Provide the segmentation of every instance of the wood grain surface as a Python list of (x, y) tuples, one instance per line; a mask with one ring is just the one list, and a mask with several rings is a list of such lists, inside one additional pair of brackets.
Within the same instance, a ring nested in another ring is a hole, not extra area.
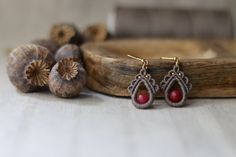
[[(190, 97), (236, 97), (236, 41), (232, 40), (174, 40), (167, 39), (165, 40), (145, 39), (135, 40), (124, 40), (110, 41), (102, 43), (91, 43), (83, 45), (82, 47), (86, 69), (88, 73), (88, 80), (87, 87), (96, 91), (110, 95), (121, 96), (129, 96), (127, 89), (130, 83), (138, 73), (141, 67), (141, 63), (135, 60), (128, 58), (126, 54), (129, 54), (143, 58), (148, 59), (149, 63), (148, 71), (156, 81), (158, 84), (173, 66), (174, 62), (172, 61), (160, 60), (160, 57), (166, 56), (167, 57), (174, 57), (176, 56), (181, 58), (181, 69), (189, 78), (193, 86), (193, 87), (190, 93)], [(162, 96), (159, 91), (158, 96)]]
[(234, 35), (233, 19), (231, 13), (228, 9), (221, 9), (223, 10), (215, 9), (208, 9), (208, 10), (200, 8), (196, 9), (190, 8), (182, 9), (153, 7), (152, 8), (146, 7), (117, 7), (114, 12), (114, 35), (117, 37), (158, 37), (187, 38), (232, 38)]
[(61, 99), (48, 92), (25, 94), (18, 91), (11, 84), (6, 75), (5, 62), (6, 56), (0, 55), (0, 141), (0, 157), (97, 157), (155, 157), (159, 156), (164, 157), (223, 157), (235, 157), (236, 153), (235, 146), (236, 148), (236, 99), (187, 99), (188, 107), (177, 108), (169, 107), (162, 99), (156, 99), (154, 103), (154, 108), (149, 110), (137, 110), (132, 104), (130, 99), (113, 97), (108, 96), (87, 90), (83, 91), (80, 97), (72, 99)]

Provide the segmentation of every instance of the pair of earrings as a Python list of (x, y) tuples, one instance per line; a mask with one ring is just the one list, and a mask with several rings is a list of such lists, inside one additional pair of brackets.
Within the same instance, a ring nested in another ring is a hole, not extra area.
[(186, 76), (185, 76), (184, 72), (180, 71), (180, 66), (179, 64), (180, 60), (178, 57), (172, 58), (165, 57), (161, 57), (161, 59), (169, 60), (173, 60), (175, 61), (175, 65), (173, 67), (164, 78), (160, 83), (160, 87), (159, 86), (159, 85), (155, 83), (155, 81), (151, 76), (151, 75), (147, 73), (148, 64), (148, 60), (129, 55), (127, 56), (129, 57), (140, 61), (143, 63), (141, 68), (139, 72), (140, 73), (135, 76), (135, 78), (131, 83), (128, 88), (128, 90), (131, 95), (132, 102), (136, 108), (143, 109), (149, 108), (152, 107), (155, 95), (158, 92), (159, 88), (164, 92), (165, 99), (166, 103), (170, 105), (171, 106), (178, 107), (183, 106), (187, 98), (187, 94), (191, 91), (192, 85), (189, 81), (188, 77)]

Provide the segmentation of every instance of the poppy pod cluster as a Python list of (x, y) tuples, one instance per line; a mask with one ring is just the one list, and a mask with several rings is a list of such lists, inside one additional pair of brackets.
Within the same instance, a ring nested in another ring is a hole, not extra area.
[(55, 58), (52, 53), (45, 47), (33, 44), (28, 44), (19, 46), (13, 50), (10, 54), (8, 59), (7, 70), (8, 75), (10, 80), (15, 87), (21, 91), (26, 93), (31, 92), (35, 92), (48, 87), (52, 93), (60, 97), (74, 97), (79, 95), (84, 86), (86, 82), (86, 72), (82, 65), (79, 61), (81, 55), (78, 46), (71, 44), (67, 44), (62, 47), (55, 54), (56, 56), (60, 56), (57, 63), (55, 62)]
[(88, 26), (83, 32), (80, 32), (74, 24), (62, 23), (53, 25), (50, 31), (48, 39), (40, 39), (34, 40), (29, 44), (21, 45), (16, 48), (9, 54), (7, 68), (7, 72), (10, 80), (15, 87), (19, 90), (26, 93), (30, 92), (34, 92), (38, 91), (42, 89), (48, 89), (57, 96), (62, 97), (73, 97), (78, 96), (85, 85), (87, 76), (82, 61), (82, 55), (79, 46), (83, 43), (89, 41), (103, 41), (107, 39), (108, 35), (107, 29), (105, 25), (101, 24), (96, 24)]

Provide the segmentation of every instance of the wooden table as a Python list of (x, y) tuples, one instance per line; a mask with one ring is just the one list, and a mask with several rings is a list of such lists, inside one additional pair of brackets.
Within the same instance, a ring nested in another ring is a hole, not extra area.
[(154, 109), (146, 110), (137, 110), (131, 103), (129, 99), (112, 97), (85, 90), (79, 98), (71, 99), (61, 99), (54, 96), (48, 92), (41, 93), (25, 94), (18, 92), (10, 83), (5, 73), (6, 56), (2, 53), (0, 59), (0, 157), (73, 157), (77, 156), (82, 157), (141, 157), (145, 156), (150, 157), (201, 157), (236, 157), (236, 99), (192, 99), (188, 101), (191, 106), (180, 108), (173, 108), (166, 105), (163, 100), (156, 100), (156, 104)]

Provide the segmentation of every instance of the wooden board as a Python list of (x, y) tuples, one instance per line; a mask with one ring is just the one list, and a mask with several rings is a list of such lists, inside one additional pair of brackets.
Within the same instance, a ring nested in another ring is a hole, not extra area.
[(109, 26), (114, 26), (109, 29), (113, 30), (113, 34), (117, 37), (157, 37), (188, 38), (196, 37), (207, 38), (232, 38), (234, 34), (233, 23), (233, 19), (231, 14), (229, 10), (225, 9), (203, 9), (201, 8), (197, 9), (181, 8), (183, 9), (152, 7), (134, 7), (120, 6), (115, 9), (113, 14), (112, 14), (110, 22), (112, 22)]
[[(88, 81), (87, 86), (92, 90), (114, 96), (129, 96), (127, 89), (128, 85), (139, 71), (141, 63), (135, 60), (128, 58), (126, 54), (129, 54), (144, 58), (149, 60), (149, 66), (148, 71), (156, 81), (158, 84), (172, 67), (174, 63), (173, 61), (160, 60), (160, 57), (166, 56), (167, 57), (173, 57), (177, 56), (181, 58), (181, 68), (189, 78), (193, 86), (189, 96), (192, 97), (236, 97), (236, 41), (232, 40), (191, 40), (157, 39), (135, 39), (133, 40), (116, 40), (99, 43), (89, 43), (85, 44), (81, 47), (83, 54), (86, 69), (88, 73)], [(160, 92), (156, 96), (163, 96)]]

